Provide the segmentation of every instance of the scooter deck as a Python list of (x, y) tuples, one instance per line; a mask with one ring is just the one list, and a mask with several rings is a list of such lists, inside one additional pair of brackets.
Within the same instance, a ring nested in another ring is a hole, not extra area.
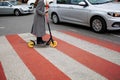
[(48, 44), (47, 42), (43, 44), (38, 44), (37, 45), (36, 40), (30, 40), (28, 43), (28, 47), (32, 48), (35, 47), (46, 47), (50, 45), (50, 47), (56, 47), (57, 46), (57, 42), (55, 41), (51, 42)]

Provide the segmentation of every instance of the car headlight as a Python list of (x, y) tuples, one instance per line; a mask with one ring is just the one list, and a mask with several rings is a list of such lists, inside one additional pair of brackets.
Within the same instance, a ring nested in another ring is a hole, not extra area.
[(107, 14), (113, 17), (120, 17), (120, 13), (114, 12), (108, 12)]

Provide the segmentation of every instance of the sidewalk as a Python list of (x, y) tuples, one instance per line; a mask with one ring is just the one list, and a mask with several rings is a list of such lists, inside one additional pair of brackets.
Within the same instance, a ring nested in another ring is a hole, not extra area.
[[(0, 37), (0, 64), (1, 62), (0, 69), (0, 80), (120, 80), (120, 45), (106, 41), (100, 40), (90, 37), (89, 37), (72, 32), (60, 31), (52, 31), (54, 38), (58, 43), (58, 44), (56, 48), (47, 47), (43, 48), (39, 48), (35, 47), (36, 48), (30, 48), (27, 46), (27, 42), (31, 39), (35, 40), (35, 37), (29, 33), (11, 35), (3, 36)], [(49, 36), (50, 35), (46, 35), (43, 39), (48, 40)]]

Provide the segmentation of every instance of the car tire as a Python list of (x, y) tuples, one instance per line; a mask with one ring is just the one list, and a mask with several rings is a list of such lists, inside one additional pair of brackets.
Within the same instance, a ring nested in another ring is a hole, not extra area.
[(52, 13), (52, 18), (51, 18), (53, 23), (56, 24), (60, 23), (59, 22), (59, 18), (57, 14), (55, 12), (53, 15)]
[(15, 16), (20, 16), (21, 14), (19, 10), (15, 10), (14, 13)]
[(90, 27), (91, 26), (93, 30), (93, 31), (98, 33), (102, 33), (106, 31), (106, 24), (105, 20), (101, 17), (95, 17), (91, 19)]

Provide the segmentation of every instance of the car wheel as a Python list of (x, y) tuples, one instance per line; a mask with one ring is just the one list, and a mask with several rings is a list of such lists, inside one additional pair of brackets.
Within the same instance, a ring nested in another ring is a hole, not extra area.
[(14, 13), (14, 15), (18, 16), (22, 15), (21, 14), (19, 10), (15, 10)]
[(92, 18), (91, 22), (91, 26), (94, 32), (98, 32), (99, 33), (107, 31), (106, 30), (106, 23), (104, 19), (100, 17), (96, 17)]
[(55, 14), (52, 14), (52, 19), (53, 23), (57, 24), (58, 22), (59, 24), (59, 19), (57, 14), (53, 13)]

